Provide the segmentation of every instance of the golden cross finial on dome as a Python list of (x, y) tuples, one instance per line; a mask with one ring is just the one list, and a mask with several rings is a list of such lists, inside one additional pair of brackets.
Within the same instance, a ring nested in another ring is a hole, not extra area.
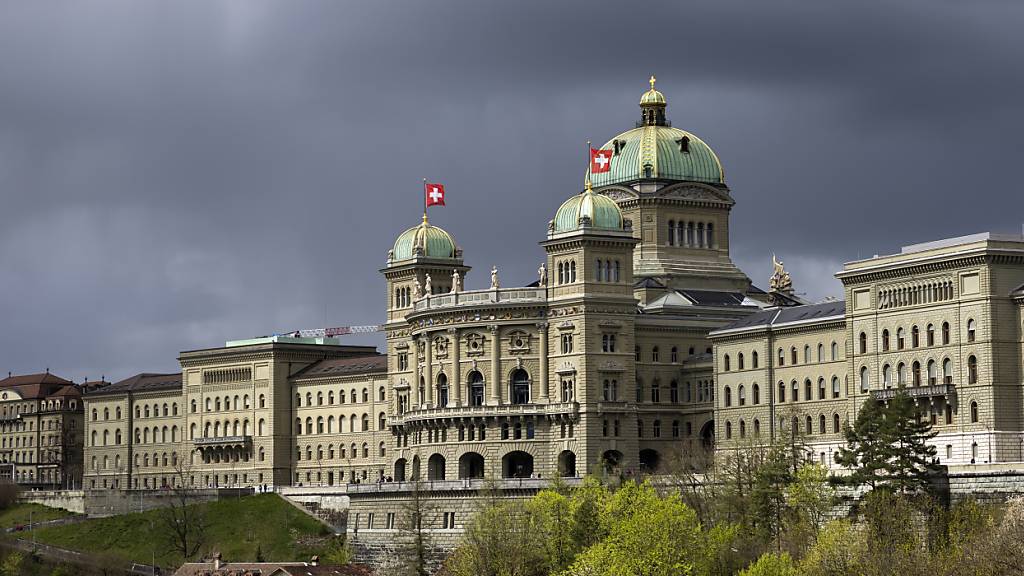
[(650, 77), (649, 82), (651, 87), (651, 91), (655, 89), (656, 77), (652, 74)]

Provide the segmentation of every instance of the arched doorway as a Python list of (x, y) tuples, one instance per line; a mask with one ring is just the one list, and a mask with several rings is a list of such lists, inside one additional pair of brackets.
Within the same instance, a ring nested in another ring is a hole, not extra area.
[(513, 451), (502, 457), (502, 470), (504, 478), (528, 478), (532, 476), (533, 472), (533, 456), (528, 453), (521, 451)]
[(708, 451), (712, 450), (714, 447), (714, 421), (710, 420), (703, 425), (700, 432), (700, 436), (703, 448)]
[(566, 450), (560, 453), (558, 457), (558, 472), (561, 477), (572, 477), (576, 476), (576, 456), (572, 451)]
[(529, 375), (524, 369), (521, 368), (514, 370), (511, 376), (511, 392), (510, 396), (513, 404), (528, 404), (530, 401), (530, 382)]
[(483, 478), (485, 461), (483, 456), (474, 452), (469, 452), (462, 455), (459, 460), (459, 479)]
[(639, 452), (639, 462), (641, 471), (645, 473), (654, 473), (657, 471), (660, 464), (660, 455), (656, 450), (650, 449), (644, 449)]
[(469, 375), (467, 380), (469, 388), (469, 400), (471, 406), (482, 406), (484, 399), (484, 379), (482, 373), (474, 369)]
[(623, 454), (616, 450), (606, 450), (601, 457), (601, 464), (606, 474), (618, 474), (623, 461)]
[(420, 459), (418, 455), (414, 457), (412, 463), (412, 467), (410, 480), (415, 481), (420, 480)]
[(446, 463), (445, 459), (442, 455), (435, 453), (428, 458), (428, 480), (432, 481), (435, 480), (445, 480), (445, 469)]

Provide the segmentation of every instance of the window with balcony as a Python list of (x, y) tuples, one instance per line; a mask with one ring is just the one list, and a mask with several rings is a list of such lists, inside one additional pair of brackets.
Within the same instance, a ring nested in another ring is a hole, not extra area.
[(470, 406), (483, 406), (484, 396), (484, 382), (482, 374), (478, 371), (474, 370), (468, 375), (469, 395)]

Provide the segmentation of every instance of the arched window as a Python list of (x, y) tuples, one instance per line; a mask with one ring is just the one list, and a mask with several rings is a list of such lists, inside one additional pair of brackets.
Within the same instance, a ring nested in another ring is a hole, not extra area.
[(478, 371), (475, 370), (470, 372), (468, 380), (469, 390), (469, 398), (471, 406), (483, 406), (484, 390), (484, 384), (483, 375)]
[[(799, 402), (799, 387), (797, 381), (793, 380), (791, 383), (792, 397), (792, 402)], [(805, 397), (805, 400), (810, 400), (810, 397)]]
[(833, 432), (835, 433), (839, 433), (840, 431), (840, 418), (838, 413), (834, 413), (833, 416)]
[(673, 363), (678, 363), (678, 348), (674, 346), (671, 348), (670, 357), (670, 361)]
[(448, 378), (443, 372), (437, 376), (437, 406), (444, 409), (447, 405), (449, 400), (449, 395)]
[(791, 348), (791, 362), (794, 366), (798, 363), (797, 350), (795, 346)]
[(724, 407), (730, 407), (732, 402), (731, 389), (728, 385), (724, 389)]
[(754, 405), (760, 404), (760, 393), (758, 384), (752, 384), (752, 400)]
[[(811, 358), (811, 349), (809, 345), (805, 345), (804, 350), (804, 363), (811, 363), (812, 359)], [(820, 359), (820, 345), (819, 343), (819, 361)]]
[(753, 421), (753, 432), (755, 437), (759, 437), (760, 435), (760, 420), (755, 418)]
[(362, 416), (361, 421), (362, 427), (362, 431), (369, 431), (370, 428), (369, 415), (364, 413)]
[(819, 414), (819, 434), (826, 434), (826, 418), (824, 414)]
[(906, 366), (904, 363), (900, 362), (897, 367), (897, 385), (907, 385), (907, 377)]
[(808, 435), (813, 434), (813, 421), (811, 416), (807, 415), (805, 419), (805, 430)]
[(913, 386), (919, 386), (922, 384), (921, 377), (921, 366), (918, 361), (914, 361), (912, 365), (911, 373), (912, 383)]
[(975, 342), (976, 338), (976, 323), (974, 319), (969, 319), (967, 323), (967, 342)]
[(757, 369), (759, 364), (758, 359), (758, 355), (757, 351), (752, 351), (751, 356), (751, 358), (752, 368)]
[(741, 384), (738, 389), (738, 402), (739, 406), (744, 406), (746, 402), (745, 387)]
[(914, 325), (911, 331), (911, 347), (915, 348), (919, 347), (920, 343), (920, 335), (918, 326)]
[(819, 377), (818, 384), (818, 400), (824, 400), (826, 396), (825, 382), (824, 378)]
[(867, 336), (865, 332), (861, 332), (859, 336), (859, 354), (863, 354), (867, 353)]
[(731, 362), (730, 357), (727, 353), (725, 356), (724, 354), (724, 371), (730, 371), (731, 369)]
[(950, 327), (948, 322), (944, 322), (942, 325), (942, 344), (947, 346), (950, 342)]
[(810, 379), (805, 379), (804, 384), (804, 400), (809, 401), (813, 399), (812, 392), (812, 384)]
[(884, 329), (882, 333), (882, 351), (885, 352), (889, 351), (890, 347), (889, 333), (888, 329)]
[(976, 384), (978, 381), (978, 369), (977, 360), (976, 356), (972, 355), (968, 357), (968, 384)]
[(378, 416), (378, 430), (385, 430), (387, 427), (387, 420), (385, 412), (380, 412)]
[(831, 381), (832, 393), (832, 398), (836, 399), (840, 397), (840, 381), (837, 376), (833, 376)]
[(831, 342), (831, 361), (836, 361), (839, 357), (839, 350), (837, 342)]
[(927, 364), (927, 377), (928, 385), (937, 385), (937, 373), (936, 364), (934, 360), (930, 359)]
[(930, 346), (934, 346), (935, 341), (934, 340), (934, 327), (932, 324), (928, 324), (926, 328), (926, 345), (930, 347)]
[(528, 373), (522, 369), (517, 369), (512, 373), (511, 380), (511, 396), (513, 404), (528, 404), (530, 401), (530, 379)]
[(785, 402), (786, 398), (786, 391), (784, 382), (779, 381), (778, 386), (778, 402)]
[(785, 365), (785, 356), (783, 348), (779, 348), (778, 351), (778, 363), (780, 367)]
[(725, 433), (726, 439), (731, 439), (732, 435), (732, 427), (731, 422), (727, 421), (726, 420), (725, 427)]
[(943, 370), (944, 384), (952, 384), (953, 373), (952, 362), (948, 357), (943, 363)]
[(744, 357), (743, 353), (739, 353), (737, 356), (737, 366), (739, 370), (743, 370), (744, 368)]
[(887, 364), (883, 366), (883, 385), (885, 389), (891, 388), (893, 384), (892, 377), (892, 370), (890, 365)]
[(676, 228), (674, 220), (668, 220), (668, 237), (667, 244), (670, 246), (674, 246), (676, 243)]
[(739, 422), (739, 434), (740, 438), (745, 438), (746, 434), (746, 426), (745, 421), (741, 419)]
[(977, 423), (979, 420), (978, 405), (976, 401), (972, 401), (970, 405), (970, 419), (971, 423)]
[(904, 329), (901, 327), (897, 329), (897, 349), (902, 351), (905, 347), (905, 334)]

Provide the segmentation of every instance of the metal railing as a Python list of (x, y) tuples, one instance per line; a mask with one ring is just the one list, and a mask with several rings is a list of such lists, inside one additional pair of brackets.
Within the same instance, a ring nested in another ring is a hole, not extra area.
[[(953, 384), (935, 384), (937, 385), (923, 386), (903, 387), (902, 390), (911, 398), (917, 398), (936, 397), (952, 395), (955, 389)], [(895, 397), (899, 392), (900, 388), (889, 388), (891, 389), (875, 390), (871, 391), (871, 396), (877, 400), (889, 400)]]
[(506, 289), (491, 289), (431, 295), (426, 295), (414, 303), (414, 310), (419, 311), (443, 308), (465, 306), (475, 306), (499, 303), (525, 303), (544, 302), (546, 298), (546, 290), (542, 288), (510, 288)]
[(512, 404), (435, 408), (411, 410), (391, 418), (390, 424), (401, 424), (424, 420), (437, 419), (509, 416), (575, 414), (579, 413), (579, 405), (576, 401), (550, 404)]
[(243, 435), (241, 436), (211, 437), (195, 438), (193, 443), (197, 446), (226, 445), (224, 444), (248, 444), (252, 442), (252, 437), (249, 435)]

